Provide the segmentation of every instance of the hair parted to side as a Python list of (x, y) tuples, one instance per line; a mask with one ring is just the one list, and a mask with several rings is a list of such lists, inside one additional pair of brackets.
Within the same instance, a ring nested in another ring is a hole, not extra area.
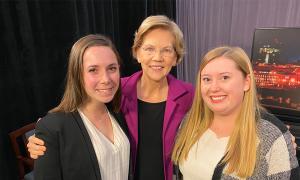
[(141, 46), (143, 43), (143, 39), (146, 34), (152, 30), (162, 28), (160, 29), (165, 29), (170, 31), (173, 35), (175, 39), (175, 44), (173, 45), (177, 56), (177, 64), (179, 64), (182, 60), (185, 53), (185, 46), (182, 32), (176, 23), (167, 17), (163, 15), (156, 15), (154, 16), (150, 16), (145, 19), (139, 27), (137, 31), (135, 33), (134, 42), (132, 48), (132, 53), (134, 58), (137, 58), (137, 51)]
[(249, 58), (245, 52), (240, 47), (233, 47), (226, 46), (213, 49), (206, 54), (202, 60), (200, 66), (197, 77), (197, 81), (195, 95), (191, 109), (186, 118), (180, 130), (175, 143), (173, 151), (172, 158), (175, 164), (180, 164), (185, 161), (191, 148), (202, 135), (207, 130), (211, 124), (213, 119), (213, 113), (204, 102), (201, 93), (201, 73), (204, 67), (211, 61), (219, 57), (225, 57), (234, 61), (245, 77), (250, 75), (250, 89), (244, 93), (244, 99), (243, 99), (241, 111), (238, 117), (232, 134), (229, 139), (226, 150), (226, 154), (221, 163), (227, 163), (225, 173), (229, 174), (234, 173), (238, 176), (244, 178), (252, 175), (255, 167), (256, 159), (256, 154), (258, 138), (256, 128), (257, 120), (260, 119), (260, 112), (262, 109), (257, 98), (256, 86), (252, 66)]
[[(66, 84), (64, 94), (60, 103), (58, 106), (48, 112), (71, 112), (75, 111), (78, 107), (84, 103), (87, 98), (87, 93), (85, 92), (83, 76), (83, 56), (86, 50), (90, 47), (99, 46), (103, 46), (111, 48), (117, 58), (118, 64), (121, 65), (121, 60), (118, 52), (111, 40), (107, 37), (103, 35), (95, 34), (90, 34), (79, 39), (72, 47), (71, 51), (69, 55), (68, 67), (66, 79)], [(108, 104), (112, 105), (113, 111), (118, 112), (120, 108), (121, 92), (120, 85), (112, 101)]]

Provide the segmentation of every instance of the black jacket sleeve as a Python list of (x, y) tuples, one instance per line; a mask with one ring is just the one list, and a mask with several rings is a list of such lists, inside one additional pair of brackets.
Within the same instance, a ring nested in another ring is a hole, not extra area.
[(53, 130), (51, 130), (51, 124), (47, 123), (48, 120), (52, 120), (45, 118), (47, 119), (42, 119), (37, 123), (36, 128), (36, 137), (43, 139), (47, 148), (47, 149), (44, 155), (39, 157), (35, 162), (34, 167), (34, 179), (37, 180), (59, 180), (63, 179), (62, 176), (62, 172), (60, 160), (59, 145), (59, 140), (58, 133)]

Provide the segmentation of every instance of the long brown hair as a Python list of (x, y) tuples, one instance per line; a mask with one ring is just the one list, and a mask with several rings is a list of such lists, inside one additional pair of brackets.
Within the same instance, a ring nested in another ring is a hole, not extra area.
[[(71, 112), (75, 111), (78, 107), (84, 103), (87, 98), (87, 94), (86, 94), (84, 86), (83, 73), (83, 56), (87, 48), (95, 46), (103, 46), (111, 48), (115, 54), (117, 58), (118, 64), (121, 65), (121, 60), (118, 52), (111, 40), (107, 37), (103, 35), (95, 34), (91, 34), (81, 38), (73, 45), (69, 56), (67, 76), (66, 77), (66, 85), (63, 97), (59, 105), (48, 112)], [(113, 111), (118, 112), (120, 108), (121, 94), (120, 84), (119, 87), (112, 101), (108, 104), (112, 107)]]

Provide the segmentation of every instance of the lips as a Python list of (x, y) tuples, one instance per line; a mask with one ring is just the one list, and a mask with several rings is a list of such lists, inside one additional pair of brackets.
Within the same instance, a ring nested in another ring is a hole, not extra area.
[(218, 103), (224, 100), (226, 97), (225, 95), (221, 95), (217, 96), (210, 96), (212, 102), (214, 103)]
[(155, 65), (150, 65), (149, 67), (154, 70), (162, 70), (164, 67), (163, 66)]
[(103, 88), (101, 89), (96, 89), (96, 92), (106, 94), (108, 94), (112, 92), (114, 88)]

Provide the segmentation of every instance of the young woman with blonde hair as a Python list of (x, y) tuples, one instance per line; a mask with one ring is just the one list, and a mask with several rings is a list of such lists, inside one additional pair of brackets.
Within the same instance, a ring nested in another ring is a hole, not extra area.
[(264, 111), (258, 102), (254, 76), (250, 60), (246, 54), (241, 48), (235, 47), (218, 47), (208, 52), (201, 61), (197, 82), (194, 100), (190, 111), (186, 116), (180, 129), (173, 149), (172, 160), (178, 165), (184, 180), (205, 179), (233, 179), (237, 178), (258, 179), (266, 179), (270, 178), (281, 179), (297, 179), (299, 176), (297, 159), (293, 153), (292, 136), (286, 128), (279, 128), (261, 117), (261, 112)]

